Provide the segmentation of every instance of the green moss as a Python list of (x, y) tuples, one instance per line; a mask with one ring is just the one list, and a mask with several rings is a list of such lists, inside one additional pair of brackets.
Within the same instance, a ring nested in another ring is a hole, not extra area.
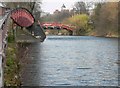
[(4, 71), (4, 75), (5, 85), (8, 86), (15, 86), (20, 84), (19, 75), (19, 71), (18, 66), (19, 68), (18, 62), (16, 57), (16, 53), (17, 49), (16, 51), (16, 46), (15, 42), (11, 43), (8, 43), (8, 47), (6, 53), (6, 65)]

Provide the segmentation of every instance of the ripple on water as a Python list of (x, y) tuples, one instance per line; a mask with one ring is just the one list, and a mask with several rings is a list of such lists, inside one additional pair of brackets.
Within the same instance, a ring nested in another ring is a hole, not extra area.
[[(116, 52), (118, 49), (117, 45), (118, 45), (117, 39), (113, 38), (92, 37), (85, 36), (47, 36), (47, 39), (42, 44), (34, 45), (35, 46), (31, 49), (35, 51), (34, 52), (29, 54), (29, 57), (32, 56), (32, 60), (28, 58), (28, 62), (29, 60), (31, 66), (25, 66), (25, 69), (28, 74), (24, 75), (22, 80), (24, 84), (34, 85), (41, 86), (41, 85), (46, 86), (117, 86), (118, 80), (118, 65), (113, 62), (116, 62), (118, 58), (118, 53)], [(25, 62), (22, 63), (26, 64)]]
[(83, 70), (81, 69), (86, 70), (91, 69), (93, 68), (83, 67), (78, 67), (75, 69), (80, 69)]

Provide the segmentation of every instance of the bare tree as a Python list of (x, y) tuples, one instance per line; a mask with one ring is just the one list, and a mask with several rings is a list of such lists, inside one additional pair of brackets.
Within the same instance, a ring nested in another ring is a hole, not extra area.
[(96, 26), (95, 30), (97, 34), (98, 35), (103, 36), (115, 34), (115, 36), (118, 32), (118, 3), (116, 2), (106, 2), (108, 3), (98, 4), (96, 9), (95, 10), (95, 15), (93, 16), (95, 23), (95, 28)]
[(81, 14), (86, 14), (87, 10), (86, 9), (86, 4), (85, 3), (81, 1), (82, 2), (76, 2), (74, 6), (75, 6), (76, 13)]
[(42, 12), (41, 8), (41, 4), (43, 3), (40, 2), (36, 2), (34, 5), (33, 12), (32, 12), (35, 18), (35, 21), (40, 20), (41, 12)]

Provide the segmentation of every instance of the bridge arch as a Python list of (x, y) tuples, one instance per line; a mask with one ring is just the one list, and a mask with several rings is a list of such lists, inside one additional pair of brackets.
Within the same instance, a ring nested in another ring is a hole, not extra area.
[(57, 31), (62, 30), (67, 30), (69, 33), (69, 35), (73, 35), (73, 30), (75, 29), (71, 27), (71, 26), (59, 23), (51, 22), (45, 22), (40, 24), (45, 30), (50, 29), (59, 30)]

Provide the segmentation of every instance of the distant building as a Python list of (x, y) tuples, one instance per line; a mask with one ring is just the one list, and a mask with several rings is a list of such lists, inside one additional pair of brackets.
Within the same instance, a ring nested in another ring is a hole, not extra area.
[(66, 10), (66, 6), (63, 4), (61, 8), (61, 12), (63, 10)]
[(59, 10), (55, 10), (54, 13), (55, 14), (57, 14), (61, 12)]

